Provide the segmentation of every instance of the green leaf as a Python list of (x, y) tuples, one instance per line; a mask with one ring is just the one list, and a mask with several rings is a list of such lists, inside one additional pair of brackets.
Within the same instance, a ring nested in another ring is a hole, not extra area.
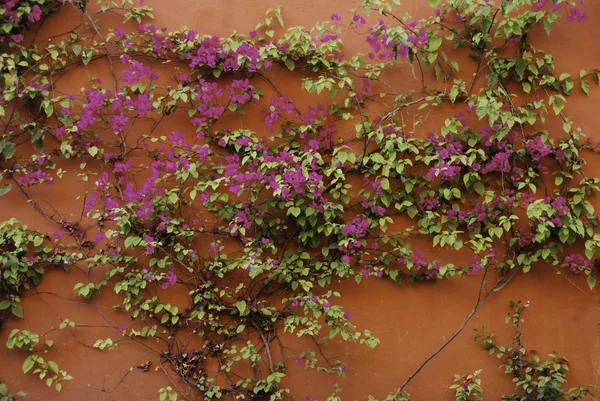
[(10, 142), (4, 142), (4, 147), (2, 152), (4, 156), (5, 160), (7, 160), (13, 157), (16, 151), (16, 147), (14, 143)]
[(367, 338), (365, 341), (366, 345), (371, 348), (375, 348), (379, 341), (377, 338), (371, 337), (372, 338)]
[(564, 73), (560, 75), (559, 78), (560, 81), (563, 81), (570, 77), (571, 75), (567, 73)]
[(23, 311), (21, 306), (17, 304), (13, 304), (11, 310), (11, 311), (13, 315), (18, 317), (21, 318), (23, 317)]
[(434, 37), (430, 39), (429, 44), (429, 48), (428, 46), (429, 51), (436, 51), (441, 45), (443, 41), (444, 40), (440, 37)]
[(457, 86), (453, 86), (450, 91), (449, 96), (450, 100), (454, 103), (457, 97), (459, 92), (459, 88)]
[(295, 67), (295, 64), (293, 60), (289, 59), (288, 58), (285, 62), (286, 67), (291, 71), (294, 71)]
[(386, 164), (386, 161), (383, 156), (379, 153), (374, 153), (376, 154), (371, 155), (371, 160), (372, 160), (377, 163), (382, 164)]
[(564, 104), (565, 105), (563, 101), (554, 96), (551, 96), (549, 101), (552, 105), (554, 111), (556, 115), (559, 115), (564, 108)]
[(12, 184), (4, 184), (0, 189), (0, 196), (2, 196), (8, 193), (12, 188)]
[(48, 361), (48, 366), (49, 364), (50, 369), (56, 373), (60, 372), (59, 371), (58, 366), (54, 361)]
[(251, 312), (250, 311), (247, 305), (246, 301), (242, 300), (237, 302), (236, 303), (236, 307), (238, 310), (240, 314), (240, 316), (245, 316), (249, 314)]
[(380, 181), (381, 183), (381, 188), (384, 190), (389, 190), (390, 188), (390, 186), (388, 178), (383, 177)]
[(129, 248), (133, 246), (133, 242), (135, 241), (136, 237), (127, 237), (124, 242), (124, 244), (125, 248)]
[(440, 0), (428, 0), (429, 5), (434, 8), (437, 8), (438, 4), (439, 6)]
[(595, 287), (597, 280), (594, 274), (592, 273), (591, 272), (588, 276), (587, 281), (590, 289), (592, 289)]
[(36, 236), (38, 237), (35, 237), (33, 242), (36, 247), (40, 246), (43, 242), (44, 238), (40, 236)]
[(593, 245), (589, 246), (589, 248), (586, 244), (586, 247), (585, 254), (587, 258), (591, 260), (594, 256), (597, 248)]
[(473, 186), (473, 187), (477, 194), (482, 195), (483, 195), (484, 191), (484, 185), (480, 182), (476, 182)]
[(22, 366), (23, 373), (26, 373), (32, 369), (35, 364), (35, 359), (33, 359), (37, 357), (37, 355), (29, 355), (25, 360)]
[(587, 95), (589, 95), (590, 89), (590, 85), (588, 81), (584, 79), (581, 79), (581, 88), (583, 92)]

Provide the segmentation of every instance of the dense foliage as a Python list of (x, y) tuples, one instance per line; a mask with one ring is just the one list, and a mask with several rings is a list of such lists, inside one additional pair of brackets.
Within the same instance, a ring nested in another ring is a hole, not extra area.
[[(1, 194), (20, 190), (35, 211), (57, 225), (56, 232), (44, 235), (10, 221), (1, 224), (0, 318), (23, 317), (19, 301), (23, 291), (38, 284), (49, 266), (105, 271), (105, 280), (80, 282), (74, 289), (78, 296), (91, 300), (103, 290), (122, 295), (120, 306), (134, 321), (129, 327), (115, 326), (122, 338), (148, 344), (153, 337), (163, 341), (153, 352), (187, 384), (208, 399), (230, 397), (243, 400), (296, 398), (286, 387), (286, 365), (293, 363), (334, 376), (343, 376), (348, 368), (342, 360), (324, 359), (320, 347), (335, 337), (375, 347), (379, 341), (373, 333), (355, 326), (330, 285), (340, 280), (390, 279), (400, 284), (470, 275), (482, 281), (480, 296), (469, 320), (491, 293), (498, 292), (517, 274), (535, 268), (585, 275), (591, 289), (596, 282), (600, 236), (594, 232), (600, 222), (589, 199), (598, 191), (598, 179), (584, 174), (585, 156), (597, 151), (566, 113), (567, 97), (577, 89), (588, 95), (592, 82), (600, 83), (599, 71), (582, 71), (576, 76), (555, 71), (553, 56), (533, 47), (527, 36), (541, 25), (549, 35), (559, 17), (582, 23), (588, 19), (578, 1), (552, 0), (431, 0), (433, 13), (420, 21), (398, 14), (396, 1), (368, 0), (346, 20), (339, 13), (311, 28), (284, 28), (280, 8), (272, 8), (251, 33), (219, 37), (191, 30), (167, 31), (151, 24), (152, 9), (129, 0), (100, 1), (94, 6), (85, 1), (1, 0)], [(487, 336), (484, 347), (507, 359), (506, 370), (515, 374), (516, 392), (506, 400), (576, 400), (590, 394), (588, 387), (564, 391), (566, 360), (555, 354), (546, 363), (528, 355), (517, 336), (512, 346), (499, 347)], [(36, 186), (51, 185), (66, 174), (65, 164), (74, 159), (79, 165), (78, 177), (90, 187), (80, 198), (84, 212), (76, 222), (49, 208), (34, 195)], [(26, 30), (62, 5), (79, 9), (86, 24), (44, 48), (30, 45)], [(59, 390), (70, 375), (36, 353), (43, 335), (15, 328), (6, 344), (29, 353), (22, 366)], [(72, 70), (92, 62), (105, 63), (111, 79), (94, 79), (78, 93), (63, 93), (56, 82)], [(306, 108), (280, 90), (276, 77), (298, 76), (313, 105)], [(456, 400), (478, 400), (482, 391), (477, 373), (457, 377)], [(344, 54), (341, 38), (344, 29), (365, 31), (369, 53)], [(397, 65), (410, 66), (416, 90), (402, 90), (385, 75)], [(292, 356), (281, 344), (281, 331), (312, 339), (314, 346)], [(123, 25), (102, 34), (96, 21), (108, 12), (123, 15)], [(185, 308), (163, 300), (173, 287), (188, 289), (190, 298)], [(422, 133), (433, 109), (446, 117), (433, 132)], [(260, 115), (265, 125), (258, 131), (246, 129), (239, 119)], [(440, 252), (430, 256), (415, 245), (415, 238), (426, 238)], [(120, 344), (117, 339), (99, 339), (93, 347), (109, 352)], [(160, 390), (160, 400), (177, 400), (177, 391), (169, 387)], [(187, 130), (171, 130), (166, 125), (175, 118), (186, 121)], [(461, 75), (467, 56), (476, 73), (470, 80)], [(449, 262), (457, 251), (470, 253), (469, 263)], [(388, 400), (409, 399), (404, 389), (410, 378)], [(203, 339), (199, 347), (189, 346), (188, 335)], [(329, 400), (340, 399), (337, 383)], [(78, 325), (66, 319), (60, 329)], [(3, 386), (0, 396), (13, 400)], [(158, 66), (172, 76), (158, 76)]]

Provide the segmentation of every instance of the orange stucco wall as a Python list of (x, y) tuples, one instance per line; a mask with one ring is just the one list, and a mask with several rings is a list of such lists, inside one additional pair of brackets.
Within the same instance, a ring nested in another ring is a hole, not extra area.
[[(530, 301), (524, 329), (526, 345), (544, 354), (557, 349), (572, 362), (570, 377), (573, 385), (592, 383), (600, 387), (600, 297), (598, 289), (590, 292), (583, 277), (560, 275), (552, 267), (540, 265), (529, 274), (519, 274), (508, 286), (492, 296), (456, 340), (429, 364), (407, 387), (414, 400), (451, 400), (453, 392), (447, 389), (455, 373), (464, 374), (482, 368), (486, 399), (498, 399), (500, 394), (510, 388), (510, 379), (497, 366), (501, 363), (473, 342), (472, 329), (488, 324), (501, 340), (508, 342), (511, 334), (504, 322), (509, 299)], [(52, 333), (56, 345), (48, 355), (75, 378), (58, 395), (35, 377), (21, 373), (23, 352), (0, 347), (0, 378), (13, 389), (28, 391), (30, 400), (158, 400), (158, 388), (171, 384), (162, 370), (145, 372), (131, 367), (154, 358), (143, 346), (127, 343), (113, 351), (101, 352), (90, 347), (99, 338), (118, 337), (99, 312), (114, 322), (127, 322), (127, 315), (110, 309), (119, 299), (107, 290), (90, 305), (73, 296), (73, 285), (83, 280), (84, 272), (74, 269), (70, 275), (60, 271), (50, 271), (36, 291), (30, 291), (23, 301), (24, 319), (11, 318), (0, 332), (0, 341), (4, 342), (10, 330), (17, 327), (43, 333), (58, 327), (62, 319), (69, 318), (86, 327)], [(353, 314), (353, 322), (374, 332), (382, 342), (375, 350), (333, 342), (324, 349), (331, 356), (347, 353), (348, 375), (340, 381), (343, 399), (364, 400), (370, 394), (380, 398), (396, 388), (425, 358), (453, 333), (474, 306), (480, 281), (471, 277), (443, 282), (396, 286), (389, 281), (365, 280), (359, 285), (350, 282), (336, 285), (342, 294), (341, 303)], [(184, 25), (204, 33), (227, 35), (233, 30), (248, 33), (269, 7), (280, 4), (287, 25), (311, 25), (337, 11), (347, 16), (350, 9), (359, 5), (358, 0), (252, 1), (228, 0), (145, 0), (155, 11), (156, 25), (174, 29)], [(574, 74), (600, 66), (600, 1), (589, 0), (584, 7), (591, 20), (586, 24), (570, 24), (564, 20), (557, 24), (550, 39), (541, 29), (530, 40), (537, 46), (553, 54), (558, 71)], [(47, 201), (65, 216), (79, 216), (83, 202), (76, 198), (86, 187), (76, 176), (78, 162), (62, 166), (68, 173), (52, 187), (35, 188), (36, 197)], [(579, 94), (570, 98), (567, 111), (591, 138), (598, 142), (598, 107), (600, 103), (600, 90), (593, 90), (589, 97)], [(31, 228), (51, 232), (55, 229), (33, 210), (21, 193), (14, 191), (1, 199), (0, 218), (16, 217)], [(311, 395), (320, 400), (332, 391), (328, 377), (309, 373), (290, 362), (290, 386), (299, 400)], [(41, 46), (53, 35), (64, 33), (80, 22), (80, 14), (72, 9), (48, 17), (36, 34), (35, 41)], [(87, 77), (107, 77), (106, 61), (96, 61), (65, 76), (56, 85), (65, 93), (87, 85)], [(402, 8), (416, 17), (431, 12), (426, 0), (404, 0)], [(405, 69), (387, 72), (396, 85), (403, 89), (418, 86)], [(364, 36), (348, 31), (344, 37), (347, 53), (365, 50)], [(281, 83), (287, 92), (299, 99), (303, 98), (298, 80)], [(600, 163), (590, 154), (590, 174), (597, 173)], [(101, 27), (111, 27), (117, 19), (102, 18)], [(258, 117), (253, 123), (260, 130)]]

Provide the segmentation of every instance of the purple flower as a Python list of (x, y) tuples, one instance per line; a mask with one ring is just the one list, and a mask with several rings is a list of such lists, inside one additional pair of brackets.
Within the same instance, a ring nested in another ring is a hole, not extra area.
[(30, 14), (28, 16), (28, 20), (31, 22), (36, 22), (40, 20), (42, 15), (42, 11), (39, 5), (34, 5), (31, 10)]
[(421, 210), (430, 211), (435, 209), (438, 205), (439, 204), (437, 199), (433, 196), (429, 196), (425, 198), (421, 198), (419, 201), (418, 208)]
[(62, 238), (63, 234), (61, 231), (57, 231), (53, 233), (54, 238), (58, 239)]
[(576, 21), (580, 23), (584, 23), (587, 22), (588, 18), (584, 11), (575, 7), (570, 7), (569, 9), (569, 13), (567, 19), (570, 23)]
[(236, 140), (236, 145), (241, 146), (247, 146), (250, 142), (250, 138), (246, 137), (243, 137)]
[(296, 298), (294, 298), (291, 303), (292, 308), (293, 307), (295, 307), (299, 306), (299, 300)]
[(301, 356), (299, 356), (299, 357), (295, 359), (295, 363), (299, 365), (304, 365), (304, 358)]
[(343, 364), (340, 364), (340, 370), (343, 372), (347, 372), (348, 368), (347, 365)]
[(562, 267), (568, 267), (573, 273), (578, 274), (587, 270), (590, 270), (592, 267), (591, 261), (584, 256), (580, 254), (571, 254), (566, 256), (563, 263)]
[(412, 262), (414, 266), (414, 270), (417, 271), (421, 270), (421, 269), (426, 267), (430, 264), (429, 263), (424, 257), (424, 252), (417, 248), (416, 247), (414, 251), (413, 252)]
[(121, 38), (125, 36), (126, 34), (126, 32), (124, 28), (120, 27), (116, 27), (114, 30), (114, 32), (116, 36)]
[(538, 0), (537, 2), (533, 4), (532, 9), (534, 12), (541, 11), (546, 5), (548, 0)]
[(348, 320), (349, 319), (352, 317), (351, 313), (349, 311), (345, 310), (344, 313), (344, 318)]
[(493, 156), (492, 161), (484, 167), (482, 171), (484, 174), (493, 171), (510, 172), (511, 168), (510, 161), (510, 157), (513, 152), (513, 149), (507, 149), (506, 151), (497, 153)]
[(330, 34), (322, 36), (320, 40), (324, 43), (336, 40), (338, 37), (338, 35), (334, 34)]
[(551, 153), (552, 149), (550, 146), (545, 145), (541, 138), (542, 137), (537, 136), (532, 140), (528, 142), (525, 146), (526, 150), (530, 155), (534, 161), (538, 162), (544, 157)]
[[(353, 235), (357, 237), (361, 237), (365, 236), (370, 225), (369, 220), (363, 217), (357, 217), (352, 220), (352, 223), (345, 225), (342, 229), (342, 233), (345, 235)], [(345, 262), (348, 263), (350, 262)]]
[(127, 70), (123, 71), (121, 78), (122, 82), (126, 85), (132, 85), (138, 83), (142, 79), (147, 76), (149, 80), (154, 80), (158, 78), (157, 74), (148, 66), (146, 66), (140, 62), (136, 61), (130, 61)]
[(352, 20), (356, 23), (356, 26), (357, 28), (361, 27), (366, 24), (366, 20), (364, 17), (357, 13), (356, 12), (353, 16)]
[(472, 275), (477, 273), (482, 270), (482, 265), (481, 267), (480, 261), (477, 256), (473, 256), (471, 260), (470, 267), (469, 271), (467, 273), (468, 275)]
[(128, 121), (129, 121), (128, 117), (122, 114), (119, 114), (112, 116), (109, 118), (110, 124), (111, 122), (111, 127), (115, 135), (116, 135), (123, 131), (127, 126)]
[(185, 139), (185, 135), (184, 134), (177, 131), (173, 131), (168, 137), (172, 144), (176, 145), (180, 145), (184, 143)]
[(330, 19), (333, 21), (341, 21), (341, 19), (342, 19), (340, 14), (338, 13), (333, 13), (331, 14), (330, 15)]
[(18, 0), (5, 0), (3, 3), (3, 7), (7, 10), (11, 10), (18, 4)]
[(322, 306), (324, 311), (330, 308), (331, 307), (331, 303), (326, 300), (324, 300), (322, 304)]
[(173, 271), (169, 271), (166, 275), (167, 280), (170, 285), (174, 285), (175, 284), (177, 280), (177, 276)]
[(50, 174), (39, 169), (35, 171), (28, 172), (23, 176), (17, 177), (17, 182), (21, 185), (33, 184), (45, 182), (50, 185), (53, 181), (53, 180)]
[(430, 168), (426, 176), (428, 178), (432, 180), (437, 178), (441, 178), (448, 181), (452, 180), (459, 175), (461, 168), (460, 166), (452, 166), (447, 163), (439, 163), (437, 166)]
[(97, 243), (104, 239), (105, 237), (104, 233), (100, 232), (94, 236), (94, 237), (92, 241), (93, 243)]

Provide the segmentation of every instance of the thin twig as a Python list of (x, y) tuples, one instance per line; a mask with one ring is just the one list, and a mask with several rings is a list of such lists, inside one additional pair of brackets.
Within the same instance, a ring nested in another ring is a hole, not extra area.
[(408, 377), (402, 384), (396, 392), (393, 399), (397, 398), (401, 394), (404, 389), (417, 374), (435, 357), (453, 341), (463, 330), (471, 319), (483, 305), (488, 298), (495, 292), (494, 289), (503, 283), (504, 280), (498, 280), (492, 289), (489, 291), (482, 297), (487, 273), (489, 269), (486, 269), (480, 284), (480, 287), (477, 300), (474, 307), (464, 320), (457, 330), (442, 344), (419, 365)]
[(113, 62), (111, 58), (111, 55), (108, 49), (105, 39), (94, 22), (88, 11), (84, 8), (84, 12), (88, 19), (92, 27), (96, 33), (100, 38), (102, 42), (101, 45), (104, 49), (106, 53), (106, 58), (108, 59), (110, 66), (111, 74), (113, 82), (114, 93), (115, 97), (117, 93), (117, 84), (115, 76), (115, 72)]

